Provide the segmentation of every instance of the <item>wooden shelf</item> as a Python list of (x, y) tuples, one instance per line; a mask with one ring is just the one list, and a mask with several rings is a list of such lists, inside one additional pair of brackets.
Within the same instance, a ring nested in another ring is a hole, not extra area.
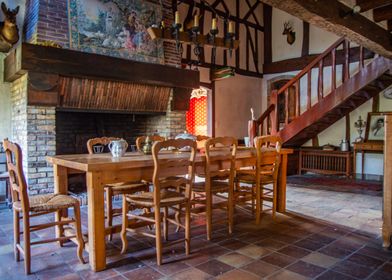
[[(176, 42), (176, 39), (174, 38), (170, 29), (163, 30), (159, 28), (153, 27), (146, 29), (153, 40), (160, 39), (171, 42)], [(215, 37), (215, 44), (209, 41), (207, 35), (199, 34), (197, 40), (201, 46), (206, 45), (213, 47), (214, 46), (221, 48), (230, 49), (230, 43), (226, 42), (224, 38), (220, 37)], [(183, 32), (179, 32), (179, 42), (186, 44), (193, 44), (192, 38), (190, 36), (188, 32), (181, 31)], [(237, 49), (239, 46), (239, 40), (234, 40), (232, 49)]]

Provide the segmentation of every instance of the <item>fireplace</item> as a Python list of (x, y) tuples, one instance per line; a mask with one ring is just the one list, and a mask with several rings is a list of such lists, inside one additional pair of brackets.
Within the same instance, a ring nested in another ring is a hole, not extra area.
[(56, 154), (78, 154), (87, 153), (87, 149), (86, 144), (89, 139), (99, 137), (116, 137), (125, 139), (130, 146), (135, 144), (136, 138), (143, 135), (146, 135), (162, 133), (162, 131), (153, 123), (166, 115), (159, 116), (144, 114), (130, 114), (118, 113), (96, 112), (78, 112), (58, 110), (56, 112)]

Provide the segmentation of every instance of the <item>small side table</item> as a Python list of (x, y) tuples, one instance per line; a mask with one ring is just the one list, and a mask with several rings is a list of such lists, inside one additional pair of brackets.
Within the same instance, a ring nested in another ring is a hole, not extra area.
[(361, 177), (363, 178), (364, 174), (364, 170), (365, 156), (364, 158), (365, 153), (383, 153), (384, 151), (384, 143), (382, 142), (361, 142), (357, 143), (354, 143), (353, 146), (354, 146), (353, 153), (353, 174), (357, 173), (356, 172), (356, 156), (358, 152), (361, 152), (362, 156), (361, 161)]

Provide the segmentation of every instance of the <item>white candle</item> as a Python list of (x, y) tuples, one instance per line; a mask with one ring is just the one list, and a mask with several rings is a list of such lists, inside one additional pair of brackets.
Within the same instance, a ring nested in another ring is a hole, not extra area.
[(180, 16), (178, 11), (176, 11), (175, 14), (175, 24), (180, 24)]
[(228, 32), (230, 33), (234, 33), (234, 22), (233, 21), (229, 21)]
[(199, 17), (200, 16), (196, 15), (194, 17), (194, 27), (199, 27)]
[(217, 20), (218, 19), (214, 18), (212, 20), (212, 25), (211, 29), (214, 30), (218, 29), (217, 28)]

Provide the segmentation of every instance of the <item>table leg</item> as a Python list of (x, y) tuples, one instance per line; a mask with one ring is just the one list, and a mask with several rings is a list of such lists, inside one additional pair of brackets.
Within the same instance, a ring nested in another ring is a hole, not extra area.
[(356, 158), (357, 152), (355, 148), (354, 147), (353, 156), (353, 174), (352, 172), (353, 176), (353, 179), (356, 179)]
[(277, 201), (278, 203), (277, 207), (277, 211), (283, 213), (286, 211), (286, 192), (287, 172), (288, 154), (283, 154), (282, 157), (282, 161), (280, 167), (278, 186), (278, 197)]
[[(65, 196), (68, 192), (68, 171), (66, 167), (55, 164), (53, 167), (54, 171), (54, 192), (58, 194), (65, 194)], [(68, 211), (69, 210), (65, 209), (64, 210), (55, 212), (55, 219), (56, 221), (60, 221), (62, 217), (68, 217)], [(64, 236), (64, 231), (62, 227), (60, 226), (56, 226), (56, 238), (58, 238)], [(63, 242), (59, 241), (60, 246), (62, 246)]]
[(102, 183), (102, 172), (88, 172), (86, 175), (87, 182), (88, 200), (88, 234), (89, 260), (92, 270), (97, 271), (105, 270), (106, 262), (105, 240), (104, 209), (104, 187)]

